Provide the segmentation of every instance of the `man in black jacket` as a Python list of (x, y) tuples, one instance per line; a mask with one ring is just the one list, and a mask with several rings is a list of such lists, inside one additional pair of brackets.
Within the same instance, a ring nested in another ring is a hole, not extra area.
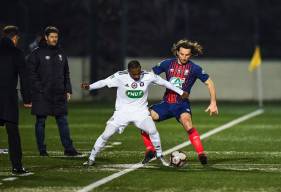
[(15, 174), (20, 174), (20, 175), (28, 173), (22, 166), (22, 153), (21, 144), (18, 125), (19, 114), (18, 109), (18, 98), (17, 89), (18, 79), (18, 75), (20, 76), (21, 88), (21, 92), (25, 107), (30, 107), (30, 104), (27, 87), (28, 86), (25, 68), (25, 62), (23, 52), (19, 49), (16, 46), (19, 39), (19, 29), (15, 26), (6, 26), (3, 31), (4, 36), (1, 40), (0, 45), (0, 126), (4, 126), (5, 124), (8, 136), (9, 154), (12, 166), (12, 173)]
[(46, 146), (44, 141), (45, 137), (45, 121), (48, 115), (55, 116), (59, 131), (61, 141), (64, 147), (64, 154), (67, 156), (75, 156), (80, 155), (73, 146), (67, 120), (67, 101), (70, 100), (72, 91), (69, 73), (69, 70), (67, 58), (64, 52), (58, 47), (58, 39), (59, 31), (56, 27), (48, 26), (44, 32), (44, 41), (39, 44), (39, 48), (34, 50), (29, 57), (28, 62), (30, 76), (31, 86), (32, 114), (36, 116), (35, 130), (38, 149), (41, 156), (48, 156)]

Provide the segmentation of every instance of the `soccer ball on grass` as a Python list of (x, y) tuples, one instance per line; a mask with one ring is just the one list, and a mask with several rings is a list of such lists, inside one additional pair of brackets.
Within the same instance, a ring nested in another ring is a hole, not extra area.
[(187, 156), (184, 152), (180, 151), (175, 151), (171, 153), (170, 158), (170, 165), (174, 166), (175, 167), (180, 167), (184, 166), (187, 162)]

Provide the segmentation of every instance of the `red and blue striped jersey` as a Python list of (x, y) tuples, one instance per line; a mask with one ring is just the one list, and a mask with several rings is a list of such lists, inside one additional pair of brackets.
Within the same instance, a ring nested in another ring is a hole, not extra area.
[[(177, 58), (170, 58), (172, 59), (167, 59), (161, 62), (156, 66), (152, 68), (155, 74), (159, 75), (160, 74), (164, 72), (165, 72), (167, 81), (171, 82), (174, 86), (178, 87), (183, 90), (189, 93), (191, 92), (191, 89), (198, 77), (202, 82), (205, 82), (209, 77), (209, 75), (204, 72), (200, 66), (194, 63), (190, 60), (185, 64), (183, 65), (178, 63), (178, 62)], [(182, 101), (181, 96), (176, 93), (168, 89), (167, 88), (163, 98), (164, 102), (165, 101), (168, 103), (178, 103)]]

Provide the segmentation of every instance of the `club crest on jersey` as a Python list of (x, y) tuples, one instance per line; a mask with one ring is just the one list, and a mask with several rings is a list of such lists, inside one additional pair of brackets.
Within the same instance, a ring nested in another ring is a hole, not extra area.
[(171, 67), (170, 72), (173, 73), (174, 71), (173, 67), (172, 69)]
[(57, 55), (59, 56), (60, 61), (62, 61), (62, 55), (61, 54)]
[(144, 86), (144, 82), (140, 82), (140, 87), (143, 87)]
[(137, 83), (135, 82), (134, 81), (131, 85), (132, 88), (135, 89), (137, 88)]
[(184, 75), (187, 76), (189, 72), (189, 70), (187, 68), (184, 72)]

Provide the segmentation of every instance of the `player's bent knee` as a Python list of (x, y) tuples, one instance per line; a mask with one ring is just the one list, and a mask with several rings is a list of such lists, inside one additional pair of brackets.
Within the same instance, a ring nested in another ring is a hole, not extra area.
[(152, 117), (147, 117), (147, 118), (143, 120), (141, 124), (140, 123), (139, 128), (145, 132), (150, 135), (153, 134), (157, 133), (157, 130), (155, 124), (152, 119)]
[(157, 128), (149, 128), (147, 131), (148, 134), (151, 135), (157, 134), (159, 132), (155, 129)]
[(159, 116), (158, 113), (151, 109), (150, 112), (150, 114), (153, 120), (155, 121), (159, 120)]
[(182, 113), (180, 116), (180, 120), (182, 123), (187, 122), (191, 122), (191, 115), (188, 113)]
[(112, 136), (118, 131), (118, 128), (115, 126), (109, 123), (108, 123), (103, 133), (102, 134), (102, 138), (105, 140), (107, 140)]
[(181, 123), (187, 131), (192, 128), (192, 122), (191, 115), (188, 113), (183, 113), (182, 115), (181, 113), (180, 120)]

